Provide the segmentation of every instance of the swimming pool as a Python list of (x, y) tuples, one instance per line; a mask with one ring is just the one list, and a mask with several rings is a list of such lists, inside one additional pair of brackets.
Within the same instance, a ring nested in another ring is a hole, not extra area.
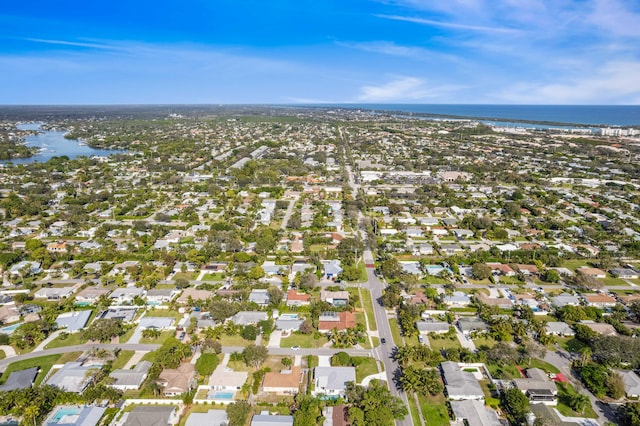
[[(70, 416), (76, 416), (83, 410), (79, 407), (60, 407), (55, 413), (49, 422), (56, 424), (60, 423), (65, 417)], [(69, 423), (68, 421), (64, 423)]]
[(24, 323), (18, 323), (11, 325), (0, 328), (0, 333), (6, 334), (9, 335), (13, 333), (17, 328), (23, 324)]
[(234, 392), (220, 391), (217, 391), (210, 393), (207, 395), (208, 399), (227, 400), (233, 400), (234, 395), (235, 393)]
[(287, 320), (297, 320), (298, 318), (298, 314), (282, 314), (280, 317), (280, 319)]

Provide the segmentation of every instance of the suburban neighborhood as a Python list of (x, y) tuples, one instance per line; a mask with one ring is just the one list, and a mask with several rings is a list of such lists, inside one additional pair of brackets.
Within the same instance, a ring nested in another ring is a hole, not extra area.
[[(155, 110), (58, 110), (0, 115), (0, 140), (16, 144), (0, 165), (0, 425), (233, 425), (456, 425), (640, 425), (640, 130), (530, 128), (489, 125), (473, 120), (431, 120), (388, 113), (334, 108), (235, 107), (165, 111)], [(57, 131), (69, 142), (114, 152), (108, 156), (54, 156), (45, 162), (21, 162), (38, 152), (24, 145), (25, 138)]]

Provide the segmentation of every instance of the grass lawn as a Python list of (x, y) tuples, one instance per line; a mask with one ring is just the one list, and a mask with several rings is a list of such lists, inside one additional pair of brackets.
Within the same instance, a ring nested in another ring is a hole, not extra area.
[(525, 368), (539, 368), (548, 373), (552, 373), (556, 374), (561, 373), (559, 369), (553, 365), (542, 360), (536, 359), (532, 359), (529, 365), (523, 365), (520, 367)]
[(567, 383), (557, 383), (558, 391), (558, 403), (556, 407), (557, 409), (562, 415), (571, 417), (575, 416), (579, 417), (596, 418), (598, 417), (592, 407), (590, 403), (588, 405), (583, 414), (578, 413), (572, 410), (569, 406), (569, 401), (573, 395), (577, 394), (577, 392), (571, 384)]
[(562, 263), (562, 267), (564, 267), (574, 272), (577, 268), (585, 266), (590, 266), (587, 261), (578, 259), (574, 259), (572, 260), (567, 260)]
[(231, 336), (225, 335), (223, 334), (220, 339), (220, 343), (224, 346), (241, 346), (245, 347), (251, 343), (255, 343), (255, 341), (250, 341), (245, 339), (239, 335)]
[(601, 281), (607, 286), (628, 286), (627, 282), (621, 279), (612, 277), (611, 276), (607, 276), (607, 277), (603, 279), (598, 279)]
[(424, 420), (426, 425), (433, 426), (442, 426), (449, 425), (450, 421), (445, 398), (443, 394), (438, 394), (438, 395), (426, 397), (419, 395), (418, 397)]
[(221, 273), (208, 273), (203, 275), (202, 280), (203, 281), (220, 281), (224, 280), (225, 276), (225, 274)]
[(198, 275), (198, 273), (188, 273), (178, 272), (173, 276), (172, 280), (177, 280), (181, 278), (184, 279), (191, 281), (196, 279)]
[(407, 395), (409, 404), (409, 411), (414, 425), (421, 425), (421, 420), (417, 407), (416, 403), (412, 395)]
[(491, 375), (494, 379), (508, 379), (521, 378), (522, 376), (518, 370), (515, 365), (504, 365), (490, 364), (486, 364), (487, 367)]
[(213, 353), (203, 353), (197, 360), (195, 365), (197, 372), (203, 376), (207, 376), (211, 375), (218, 364), (220, 359), (217, 354)]
[(72, 362), (77, 360), (83, 352), (81, 351), (78, 351), (74, 352), (70, 352), (60, 355), (59, 358), (56, 363), (59, 364), (63, 364), (68, 362)]
[(373, 308), (372, 300), (370, 292), (368, 289), (359, 289), (360, 293), (360, 301), (364, 308), (367, 318), (369, 325), (369, 329), (373, 331), (377, 331), (377, 325), (375, 319)]
[(40, 384), (54, 363), (59, 359), (60, 355), (58, 354), (51, 355), (35, 358), (15, 362), (7, 366), (0, 380), (4, 383), (10, 374), (10, 373), (34, 367), (40, 367), (40, 371), (35, 382), (36, 384)]
[(61, 347), (79, 345), (87, 342), (82, 339), (82, 332), (78, 332), (76, 333), (70, 334), (64, 338), (61, 336), (56, 337), (55, 339), (45, 346), (45, 349), (48, 349)]
[(182, 318), (182, 314), (176, 311), (169, 309), (160, 309), (150, 308), (145, 315), (145, 317), (161, 317), (165, 318), (170, 317), (177, 319)]
[(489, 348), (493, 347), (496, 343), (494, 339), (487, 335), (486, 335), (472, 339), (473, 343), (475, 344), (476, 348), (480, 348), (485, 347)]
[(298, 333), (294, 333), (289, 337), (281, 339), (280, 348), (289, 348), (293, 346), (299, 346), (302, 348), (309, 349), (313, 348), (314, 349), (319, 348), (325, 345), (329, 340), (324, 336), (322, 336), (317, 340), (313, 338), (313, 334), (306, 335)]
[(443, 339), (437, 339), (429, 338), (430, 343), (430, 347), (435, 350), (449, 349), (454, 348), (461, 348), (459, 340), (455, 338), (451, 340), (447, 338)]
[(394, 342), (396, 346), (403, 346), (403, 341), (402, 337), (400, 333), (399, 327), (397, 323), (397, 319), (393, 318), (392, 318), (388, 320), (392, 334)]
[(129, 350), (121, 350), (112, 365), (113, 370), (123, 368), (126, 364), (132, 357), (134, 355), (135, 351)]
[(377, 366), (376, 359), (369, 357), (352, 357), (352, 361), (356, 367), (356, 382), (361, 383), (364, 378), (370, 375), (379, 373)]
[(162, 344), (170, 337), (175, 336), (175, 331), (171, 330), (166, 330), (168, 331), (163, 331), (158, 338), (144, 338), (144, 337), (140, 339), (140, 344)]
[(0, 350), (0, 360), (6, 358), (6, 352), (5, 354), (4, 350)]
[(149, 351), (151, 352), (147, 352), (141, 359), (141, 361), (147, 361), (154, 362), (156, 353), (155, 351)]

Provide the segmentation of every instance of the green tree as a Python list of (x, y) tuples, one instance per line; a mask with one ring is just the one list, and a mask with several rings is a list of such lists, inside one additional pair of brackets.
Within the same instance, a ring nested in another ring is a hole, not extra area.
[(476, 263), (472, 265), (472, 274), (475, 280), (483, 280), (489, 278), (491, 275), (491, 268), (487, 265), (483, 263)]
[(229, 426), (244, 426), (251, 411), (251, 407), (248, 402), (244, 401), (240, 401), (227, 405), (226, 411), (228, 416)]
[(242, 356), (247, 366), (253, 366), (258, 369), (266, 360), (268, 357), (268, 350), (262, 346), (258, 346), (254, 344), (250, 344), (242, 351)]
[(507, 409), (511, 414), (516, 422), (521, 423), (526, 421), (526, 417), (530, 410), (530, 405), (529, 400), (518, 388), (511, 388), (503, 392), (503, 401)]

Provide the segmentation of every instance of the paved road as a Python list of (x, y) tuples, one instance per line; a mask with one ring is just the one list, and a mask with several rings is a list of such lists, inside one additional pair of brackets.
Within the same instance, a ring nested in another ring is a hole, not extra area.
[[(407, 395), (401, 390), (397, 384), (397, 379), (400, 372), (400, 367), (393, 357), (393, 353), (395, 349), (393, 338), (387, 316), (386, 309), (380, 305), (379, 300), (381, 298), (384, 286), (382, 282), (375, 276), (373, 268), (367, 268), (367, 272), (368, 282), (371, 293), (374, 309), (374, 313), (378, 329), (379, 337), (385, 339), (387, 343), (379, 345), (374, 351), (376, 358), (383, 363), (387, 377), (388, 384), (392, 394), (400, 398), (409, 410), (409, 405)], [(395, 423), (400, 426), (413, 426), (413, 422), (410, 413), (402, 420)], [(366, 264), (374, 264), (373, 254), (368, 248), (364, 253), (364, 260)]]
[(286, 211), (283, 219), (281, 225), (281, 229), (284, 230), (286, 229), (288, 222), (293, 212), (294, 207), (297, 200), (296, 198), (295, 200), (291, 200), (289, 201), (289, 205)]

